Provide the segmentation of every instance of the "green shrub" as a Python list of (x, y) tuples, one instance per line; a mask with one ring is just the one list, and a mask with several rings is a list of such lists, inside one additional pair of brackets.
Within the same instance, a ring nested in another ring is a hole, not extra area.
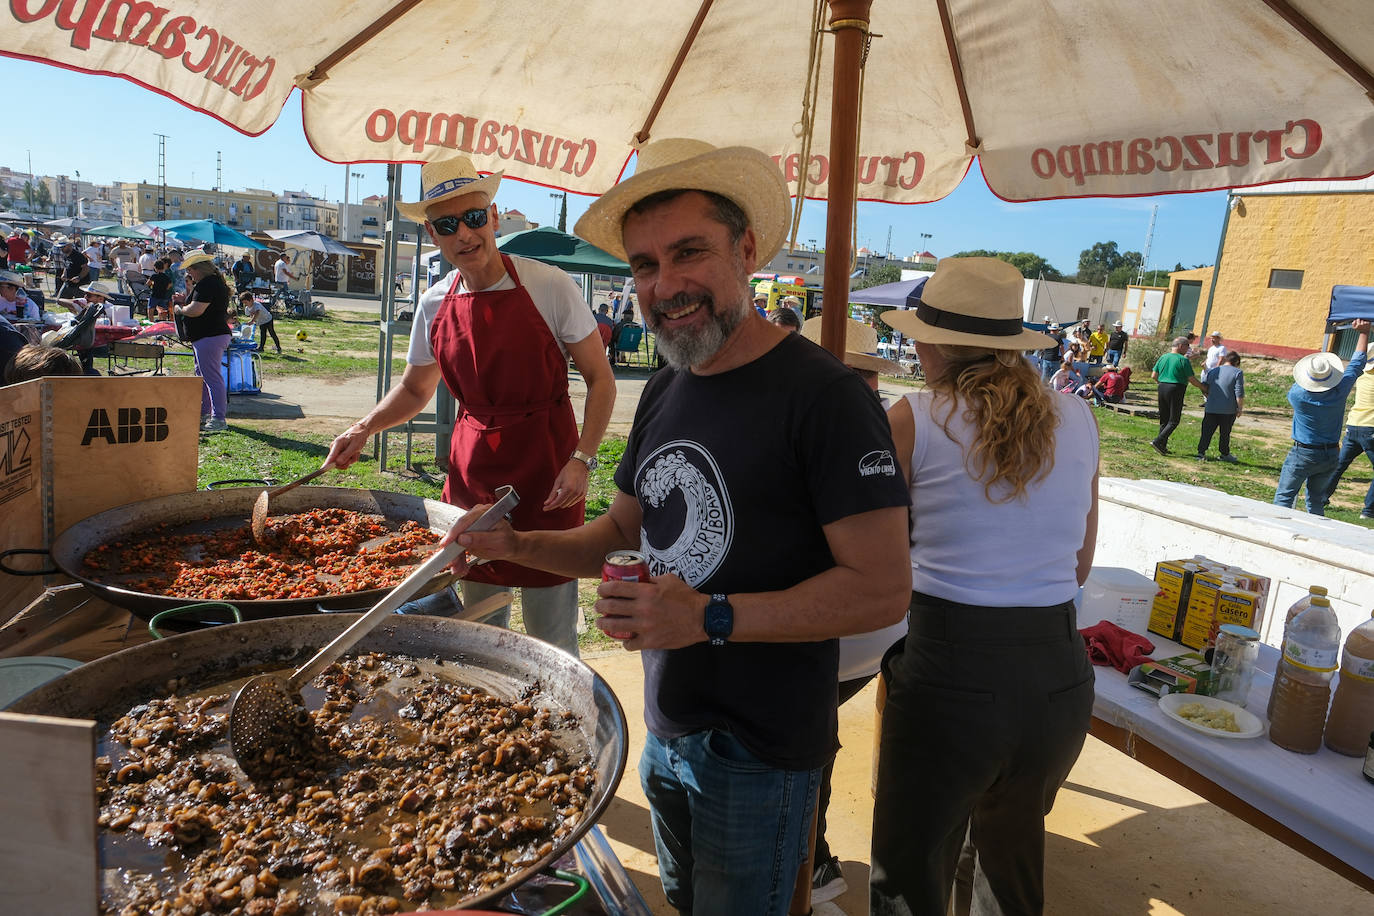
[(1147, 374), (1152, 370), (1159, 357), (1170, 351), (1173, 336), (1158, 332), (1151, 337), (1132, 338), (1127, 347), (1127, 353), (1123, 359), (1125, 363), (1130, 366), (1136, 375)]

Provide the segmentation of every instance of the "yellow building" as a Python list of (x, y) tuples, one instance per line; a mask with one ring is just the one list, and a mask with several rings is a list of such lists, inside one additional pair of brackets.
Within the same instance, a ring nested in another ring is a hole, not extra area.
[[(1239, 351), (1290, 358), (1326, 348), (1345, 354), (1353, 347), (1354, 335), (1344, 331), (1327, 342), (1325, 321), (1334, 285), (1374, 286), (1374, 180), (1342, 182), (1294, 182), (1232, 192), (1214, 284), (1208, 268), (1171, 274), (1170, 294), (1165, 303), (1163, 326), (1195, 330), (1200, 335), (1220, 331), (1227, 345)], [(1196, 309), (1189, 308), (1195, 294)]]
[[(276, 194), (263, 190), (221, 191), (169, 186), (165, 190), (165, 199), (159, 184), (124, 182), (119, 185), (124, 225), (129, 226), (161, 219), (213, 219), (246, 233), (278, 228), (278, 202)], [(160, 206), (160, 197), (166, 202)]]

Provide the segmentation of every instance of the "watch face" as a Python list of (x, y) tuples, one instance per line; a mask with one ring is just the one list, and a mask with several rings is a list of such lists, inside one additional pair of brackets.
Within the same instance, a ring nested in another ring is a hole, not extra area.
[(728, 604), (718, 604), (712, 603), (707, 606), (705, 616), (705, 630), (713, 642), (721, 642), (732, 633), (733, 626), (733, 608)]

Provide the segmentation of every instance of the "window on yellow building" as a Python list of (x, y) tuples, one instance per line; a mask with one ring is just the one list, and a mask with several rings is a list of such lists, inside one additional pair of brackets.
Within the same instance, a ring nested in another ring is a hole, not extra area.
[(1271, 269), (1268, 288), (1297, 290), (1302, 288), (1303, 270)]

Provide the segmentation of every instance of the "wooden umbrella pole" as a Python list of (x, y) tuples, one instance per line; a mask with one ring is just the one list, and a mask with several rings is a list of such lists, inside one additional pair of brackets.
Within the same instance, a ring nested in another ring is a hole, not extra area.
[(830, 160), (822, 327), (821, 340), (823, 346), (842, 359), (844, 354), (854, 211), (859, 109), (860, 67), (865, 47), (872, 0), (830, 0), (830, 25), (835, 35), (831, 113)]

